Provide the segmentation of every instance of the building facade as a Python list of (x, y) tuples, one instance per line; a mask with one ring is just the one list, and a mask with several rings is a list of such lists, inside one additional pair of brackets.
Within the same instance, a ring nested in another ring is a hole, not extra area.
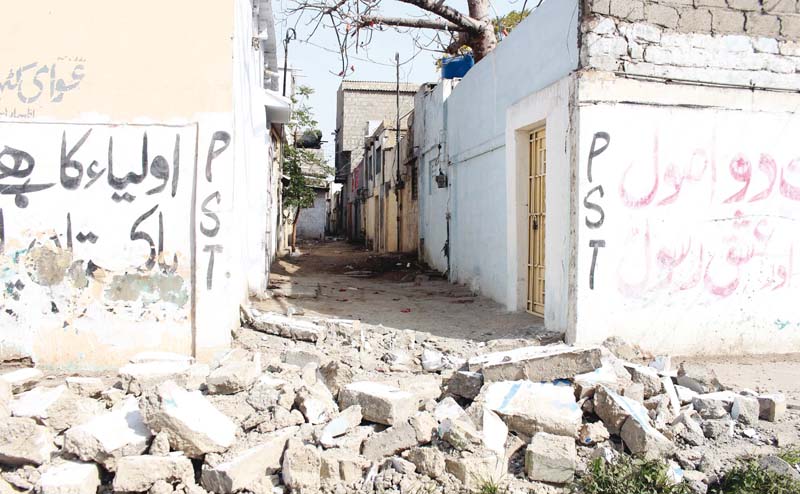
[(420, 239), (423, 257), (456, 282), (467, 284), (513, 309), (539, 314), (549, 329), (565, 332), (570, 343), (596, 343), (615, 335), (654, 351), (679, 354), (704, 353), (784, 352), (800, 350), (800, 308), (791, 302), (800, 278), (795, 254), (800, 236), (800, 172), (795, 135), (800, 128), (800, 43), (798, 2), (697, 2), (693, 5), (665, 0), (553, 0), (544, 2), (462, 80), (422, 88), (417, 96), (414, 130), (420, 165)]
[(363, 231), (360, 226), (365, 224), (358, 211), (360, 204), (356, 192), (358, 178), (352, 173), (361, 161), (364, 148), (364, 139), (372, 133), (368, 121), (394, 120), (398, 113), (405, 116), (413, 107), (413, 98), (419, 85), (404, 83), (399, 84), (399, 107), (397, 95), (398, 86), (396, 82), (343, 81), (337, 94), (337, 109), (335, 163), (335, 181), (344, 185), (340, 198), (341, 202), (338, 209), (341, 213), (339, 220), (340, 230), (347, 237), (353, 239), (363, 239)]
[[(0, 82), (0, 278), (3, 284), (0, 319), (0, 359), (31, 358), (41, 365), (102, 368), (118, 366), (135, 353), (148, 350), (173, 351), (207, 359), (230, 345), (230, 331), (239, 324), (239, 305), (266, 289), (275, 213), (275, 175), (280, 129), (290, 110), (287, 101), (268, 91), (273, 82), (263, 75), (275, 63), (273, 22), (269, 1), (227, 0), (198, 6), (186, 0), (163, 2), (146, 0), (126, 12), (121, 23), (118, 5), (98, 0), (65, 3), (48, 0), (16, 5), (6, 13), (9, 40), (0, 49), (5, 78)], [(141, 36), (146, 30), (159, 36)]]

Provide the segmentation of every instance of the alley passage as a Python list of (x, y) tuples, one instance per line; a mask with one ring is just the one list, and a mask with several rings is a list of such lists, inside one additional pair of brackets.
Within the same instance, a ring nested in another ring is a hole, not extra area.
[(301, 255), (280, 259), (273, 265), (270, 279), (273, 299), (254, 302), (256, 308), (284, 313), (300, 309), (307, 315), (358, 319), (368, 324), (427, 332), (438, 336), (485, 341), (500, 338), (530, 338), (561, 339), (560, 335), (546, 334), (542, 319), (526, 313), (508, 313), (503, 307), (487, 298), (473, 295), (468, 287), (450, 284), (437, 273), (429, 271), (418, 263), (414, 256), (380, 255), (341, 241), (322, 243), (304, 243), (299, 248)]

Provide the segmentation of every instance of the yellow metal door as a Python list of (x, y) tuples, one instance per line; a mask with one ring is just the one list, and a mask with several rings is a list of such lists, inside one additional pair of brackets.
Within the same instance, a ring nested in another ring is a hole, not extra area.
[(528, 225), (529, 237), (527, 285), (527, 311), (543, 317), (545, 300), (545, 191), (546, 157), (545, 128), (543, 127), (529, 133), (529, 163), (528, 186)]

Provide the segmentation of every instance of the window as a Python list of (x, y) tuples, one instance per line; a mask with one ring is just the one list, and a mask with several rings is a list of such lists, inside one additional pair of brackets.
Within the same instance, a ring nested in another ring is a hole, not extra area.
[(383, 152), (382, 148), (378, 147), (380, 148), (376, 148), (375, 157), (375, 174), (377, 175), (381, 174), (382, 170), (383, 158)]
[(418, 200), (418, 180), (417, 182), (418, 174), (418, 170), (417, 161), (415, 160), (411, 163), (410, 168), (411, 194), (412, 200)]

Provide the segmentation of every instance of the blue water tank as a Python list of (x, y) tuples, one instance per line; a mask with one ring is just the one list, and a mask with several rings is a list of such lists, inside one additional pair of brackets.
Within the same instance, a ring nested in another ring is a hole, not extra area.
[(468, 54), (442, 59), (442, 78), (446, 79), (461, 78), (474, 66), (474, 59), (471, 53)]

